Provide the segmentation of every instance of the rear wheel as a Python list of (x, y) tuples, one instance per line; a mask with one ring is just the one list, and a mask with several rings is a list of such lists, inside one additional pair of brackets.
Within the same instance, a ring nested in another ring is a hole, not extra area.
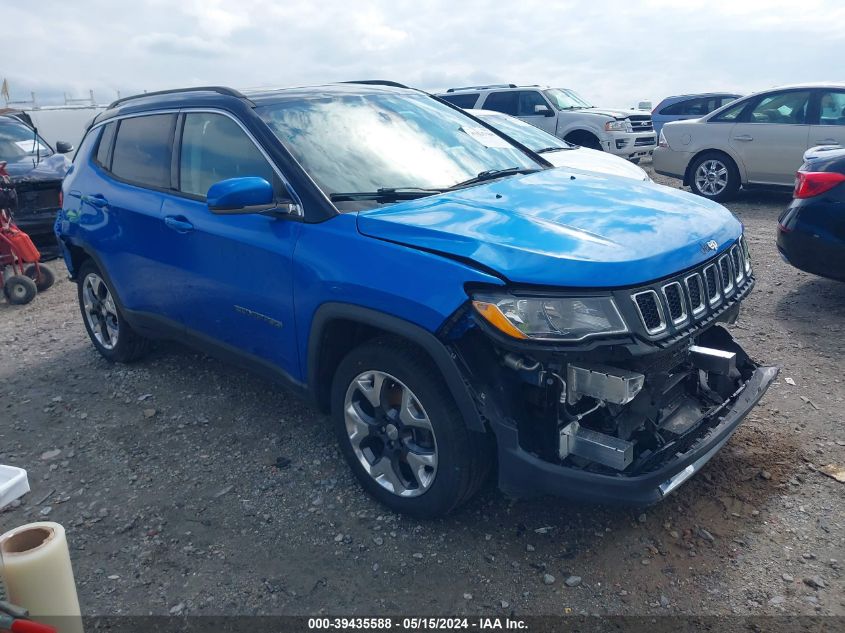
[(733, 160), (722, 152), (709, 152), (702, 155), (695, 160), (690, 169), (690, 186), (693, 192), (703, 197), (718, 201), (728, 200), (736, 194), (740, 186), (740, 178), (738, 170)]
[(489, 437), (468, 430), (439, 372), (421, 351), (399, 339), (386, 337), (366, 343), (352, 351), (338, 366), (332, 386), (332, 411), (333, 425), (345, 457), (356, 476), (368, 492), (391, 509), (423, 518), (436, 517), (450, 512), (469, 499), (483, 482), (491, 464)]
[(148, 351), (149, 341), (137, 334), (126, 321), (115, 300), (113, 292), (92, 260), (86, 260), (79, 269), (78, 298), (84, 324), (93, 344), (102, 356), (111, 362), (131, 362), (143, 356)]
[(5, 295), (9, 303), (17, 305), (22, 305), (31, 302), (35, 297), (37, 293), (37, 288), (35, 282), (27, 276), (21, 275), (13, 275), (6, 278), (3, 289)]
[(52, 270), (43, 264), (39, 264), (37, 268), (34, 264), (32, 264), (25, 267), (24, 274), (35, 282), (38, 291), (41, 292), (46, 290), (55, 284), (55, 276)]

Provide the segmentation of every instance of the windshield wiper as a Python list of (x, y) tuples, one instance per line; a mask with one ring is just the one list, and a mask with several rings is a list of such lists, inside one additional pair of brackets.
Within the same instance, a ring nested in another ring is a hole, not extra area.
[(410, 200), (436, 194), (443, 193), (445, 189), (404, 187), (400, 188), (380, 188), (374, 191), (348, 192), (331, 193), (328, 198), (334, 202), (347, 201), (372, 200), (383, 200), (387, 201), (404, 200)]
[(563, 146), (565, 147), (557, 146), (549, 146), (551, 147), (546, 147), (535, 151), (535, 153), (540, 154), (548, 153), (563, 150), (569, 150), (575, 148), (571, 146)]
[(503, 177), (521, 174), (529, 174), (541, 170), (537, 168), (524, 168), (512, 167), (510, 168), (489, 170), (481, 172), (474, 177), (470, 179), (457, 183), (448, 189), (451, 190), (462, 188), (471, 185)]

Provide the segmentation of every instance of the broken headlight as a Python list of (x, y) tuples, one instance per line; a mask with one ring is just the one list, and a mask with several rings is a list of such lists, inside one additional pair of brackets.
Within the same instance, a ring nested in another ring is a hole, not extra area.
[(514, 338), (576, 342), (590, 337), (628, 333), (628, 329), (612, 298), (608, 296), (574, 297), (522, 297), (505, 294), (496, 295), (480, 294), (473, 297), (473, 307), (487, 322), (502, 332)]

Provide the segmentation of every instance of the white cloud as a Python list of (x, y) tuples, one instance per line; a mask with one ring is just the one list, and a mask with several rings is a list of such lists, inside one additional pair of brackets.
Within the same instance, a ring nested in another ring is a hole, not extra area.
[(845, 6), (838, 0), (687, 0), (560, 2), (537, 0), (503, 3), (496, 0), (432, 0), (425, 2), (374, 0), (287, 0), (190, 0), (177, 5), (167, 0), (137, 0), (126, 4), (101, 0), (41, 0), (37, 3), (4, 4), (5, 43), (0, 78), (8, 76), (13, 96), (26, 97), (30, 89), (43, 96), (94, 89), (103, 101), (112, 99), (117, 88), (123, 93), (203, 83), (238, 86), (297, 85), (370, 77), (392, 79), (431, 90), (465, 84), (507, 81), (570, 86), (601, 105), (630, 106), (643, 99), (655, 101), (670, 94), (722, 89), (746, 93), (778, 84), (822, 79), (845, 80), (840, 60), (841, 35), (833, 25), (845, 22)]

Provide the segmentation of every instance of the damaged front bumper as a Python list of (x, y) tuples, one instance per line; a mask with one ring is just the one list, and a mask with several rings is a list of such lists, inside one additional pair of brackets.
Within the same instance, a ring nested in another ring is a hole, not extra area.
[[(592, 502), (642, 506), (657, 503), (695, 474), (724, 445), (775, 379), (779, 368), (758, 366), (720, 324), (709, 324), (665, 346), (642, 340), (577, 350), (504, 347), (478, 331), (470, 332), (453, 348), (464, 366), (464, 375), (488, 427), (497, 438), (499, 487), (504, 493), (517, 497), (556, 495)], [(723, 318), (733, 321), (739, 311), (737, 305)]]
[(491, 420), (498, 446), (499, 486), (504, 493), (519, 497), (546, 495), (558, 495), (595, 503), (610, 503), (643, 506), (659, 502), (702, 468), (729, 439), (740, 423), (761, 398), (777, 375), (778, 367), (758, 367), (733, 400), (721, 420), (684, 453), (680, 454), (657, 469), (642, 475), (604, 474), (590, 472), (548, 462), (526, 451), (520, 446), (517, 429), (499, 421)]

